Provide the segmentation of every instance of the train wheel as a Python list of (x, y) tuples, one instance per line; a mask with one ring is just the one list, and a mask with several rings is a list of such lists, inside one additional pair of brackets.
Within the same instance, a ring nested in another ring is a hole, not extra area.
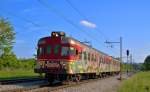
[(49, 78), (48, 81), (50, 85), (52, 85), (54, 81), (54, 79)]
[(102, 78), (102, 74), (100, 72), (99, 77), (100, 78)]
[(52, 85), (55, 79), (54, 75), (50, 74), (46, 74), (45, 77), (46, 78), (47, 78), (50, 85)]
[(75, 81), (78, 82), (80, 82), (81, 78), (81, 75), (76, 75), (75, 77)]
[(66, 76), (67, 75), (62, 75), (64, 74), (60, 75), (59, 76), (59, 81), (61, 81), (61, 82), (67, 79)]
[(72, 84), (74, 79), (73, 80), (73, 75), (67, 75), (67, 78), (66, 83), (68, 84)]

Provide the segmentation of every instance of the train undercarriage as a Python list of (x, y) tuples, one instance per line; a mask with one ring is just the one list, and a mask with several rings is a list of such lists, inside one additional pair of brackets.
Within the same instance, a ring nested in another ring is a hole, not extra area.
[(97, 73), (87, 73), (73, 74), (57, 74), (47, 73), (45, 74), (45, 78), (47, 78), (50, 84), (53, 84), (54, 81), (57, 80), (61, 82), (80, 82), (82, 80), (94, 79), (99, 78), (104, 78), (110, 76), (118, 75), (120, 72), (118, 71), (116, 72), (103, 72), (98, 75), (95, 74)]

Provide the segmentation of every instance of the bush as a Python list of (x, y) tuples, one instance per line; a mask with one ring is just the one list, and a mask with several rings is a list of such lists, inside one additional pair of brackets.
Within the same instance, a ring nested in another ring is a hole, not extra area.
[(143, 66), (143, 70), (149, 71), (150, 69), (150, 55), (148, 56), (147, 56), (144, 62)]
[(3, 55), (0, 59), (0, 70), (5, 69), (5, 68), (8, 69), (8, 68), (13, 69), (19, 69), (17, 68), (24, 69), (33, 69), (35, 64), (35, 59), (34, 58), (26, 59), (17, 59), (15, 55), (11, 54), (13, 55), (6, 55), (8, 56), (4, 55), (6, 56)]

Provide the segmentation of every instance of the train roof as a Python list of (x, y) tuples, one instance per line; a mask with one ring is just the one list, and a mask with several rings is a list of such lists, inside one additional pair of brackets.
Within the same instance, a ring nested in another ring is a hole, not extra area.
[(117, 59), (101, 51), (97, 49), (93, 48), (93, 47), (86, 44), (75, 39), (71, 37), (66, 37), (69, 38), (78, 42), (81, 44), (82, 44), (88, 47), (89, 48), (90, 48), (98, 52), (103, 54), (104, 55), (109, 56), (118, 61), (121, 61)]

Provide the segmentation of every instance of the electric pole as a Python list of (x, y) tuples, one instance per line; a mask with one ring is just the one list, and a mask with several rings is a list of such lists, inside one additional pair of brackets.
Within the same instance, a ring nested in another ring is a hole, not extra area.
[(133, 69), (132, 64), (132, 54), (130, 54), (130, 72), (132, 72), (132, 67)]
[(105, 43), (109, 44), (116, 43), (120, 44), (120, 80), (122, 80), (122, 50), (123, 52), (122, 47), (122, 37), (120, 37), (120, 40), (115, 42), (106, 41)]

